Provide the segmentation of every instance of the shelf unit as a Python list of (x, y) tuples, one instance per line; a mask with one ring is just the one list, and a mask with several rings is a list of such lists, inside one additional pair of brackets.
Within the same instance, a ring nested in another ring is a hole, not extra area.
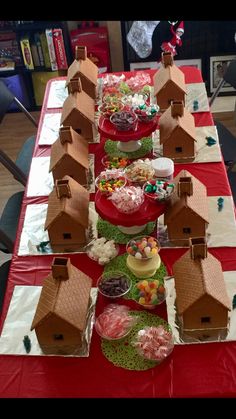
[[(16, 21), (11, 25), (0, 27), (0, 34), (12, 32), (15, 33), (16, 37), (17, 44), (20, 52), (21, 60), (21, 65), (16, 65), (14, 70), (8, 70), (0, 72), (0, 78), (10, 77), (18, 74), (22, 76), (28, 95), (29, 103), (29, 110), (38, 110), (42, 107), (36, 104), (35, 93), (33, 83), (33, 78), (32, 74), (42, 72), (48, 73), (52, 73), (52, 78), (59, 75), (63, 76), (66, 75), (66, 70), (61, 70), (53, 71), (45, 66), (37, 67), (31, 70), (25, 67), (22, 53), (20, 43), (22, 36), (27, 35), (31, 36), (35, 33), (39, 32), (43, 32), (47, 29), (61, 28), (62, 30), (64, 43), (68, 66), (72, 63), (73, 59), (68, 28), (67, 21), (34, 21), (30, 23), (20, 23)], [(53, 73), (56, 75), (54, 77)], [(0, 47), (1, 49), (1, 42)]]

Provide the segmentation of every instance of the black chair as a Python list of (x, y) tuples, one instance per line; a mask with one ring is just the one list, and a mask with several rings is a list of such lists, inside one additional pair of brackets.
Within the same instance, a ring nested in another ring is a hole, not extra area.
[(211, 97), (209, 101), (209, 106), (211, 107), (216, 98), (220, 92), (221, 88), (223, 87), (225, 83), (229, 83), (232, 87), (236, 89), (236, 60), (232, 60), (228, 66), (224, 74), (223, 73), (223, 77), (218, 84), (215, 91)]
[(24, 191), (22, 191), (14, 194), (9, 198), (3, 210), (2, 214), (0, 218), (0, 251), (3, 251), (5, 253), (13, 253), (14, 245), (16, 237), (17, 229), (21, 210), (22, 202), (24, 194)]
[[(0, 161), (13, 175), (15, 179), (19, 181), (22, 185), (26, 185), (30, 168), (35, 142), (36, 137), (37, 136), (33, 135), (26, 140), (21, 149), (16, 159), (15, 164), (11, 159), (4, 151), (0, 149)], [(1, 79), (0, 82), (0, 123), (13, 101), (16, 102), (19, 107), (33, 124), (36, 128), (38, 125), (36, 121), (32, 116), (12, 93), (7, 87)]]
[(216, 126), (218, 132), (219, 142), (221, 149), (221, 150), (223, 157), (224, 163), (225, 161), (226, 166), (230, 166), (232, 162), (236, 161), (236, 138), (222, 123), (215, 120), (214, 122)]
[(11, 260), (6, 261), (8, 262), (3, 263), (0, 267), (0, 313), (1, 315), (4, 300), (5, 294), (6, 291), (8, 278), (11, 261)]

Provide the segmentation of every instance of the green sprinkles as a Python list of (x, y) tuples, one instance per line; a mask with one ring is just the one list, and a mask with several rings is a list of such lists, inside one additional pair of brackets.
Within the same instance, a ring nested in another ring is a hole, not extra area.
[[(136, 301), (137, 299), (137, 289), (135, 285), (142, 279), (136, 277), (129, 269), (126, 264), (127, 257), (127, 253), (124, 254), (119, 256), (118, 256), (112, 260), (106, 265), (104, 269), (104, 273), (113, 272), (117, 271), (122, 272), (126, 274), (130, 277), (132, 284), (131, 289), (123, 298), (131, 299)], [(165, 266), (162, 261), (160, 267), (151, 278), (154, 280), (154, 279), (158, 279), (160, 282), (160, 284), (164, 285), (164, 278), (167, 274), (167, 271)]]
[(120, 151), (117, 147), (117, 141), (113, 141), (108, 139), (105, 143), (104, 149), (107, 154), (111, 157), (127, 157), (130, 159), (135, 159), (143, 157), (152, 151), (153, 147), (152, 138), (150, 137), (145, 137), (140, 140), (142, 144), (139, 150), (134, 151), (128, 153)]
[[(132, 239), (135, 236), (137, 236), (137, 234), (129, 235), (131, 234), (126, 234), (120, 231), (117, 226), (114, 225), (98, 217), (97, 228), (97, 229), (99, 236), (104, 237), (108, 240), (110, 240), (114, 239), (115, 242), (121, 244), (127, 244), (131, 238)], [(157, 222), (148, 222), (145, 228), (140, 234), (145, 235), (150, 235), (153, 231), (155, 229), (156, 223)]]
[(142, 329), (146, 326), (157, 326), (162, 325), (168, 330), (170, 330), (170, 327), (166, 321), (157, 316), (144, 311), (130, 311), (129, 313), (134, 316), (138, 316), (138, 320), (136, 325), (133, 328), (129, 335), (124, 338), (117, 341), (109, 341), (101, 338), (101, 348), (103, 353), (106, 358), (116, 366), (126, 369), (130, 370), (143, 371), (157, 366), (158, 362), (146, 360), (137, 354), (136, 350), (132, 344), (138, 331)]

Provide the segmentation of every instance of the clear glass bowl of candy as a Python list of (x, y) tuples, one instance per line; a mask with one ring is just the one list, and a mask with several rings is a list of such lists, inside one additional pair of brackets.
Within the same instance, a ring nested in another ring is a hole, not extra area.
[(144, 201), (144, 194), (141, 188), (140, 187), (130, 186), (126, 186), (120, 189), (116, 189), (108, 199), (111, 200), (112, 203), (119, 212), (123, 214), (129, 215), (139, 211)]
[(98, 335), (104, 339), (108, 340), (112, 340), (116, 341), (125, 337), (129, 334), (134, 326), (137, 322), (138, 318), (137, 316), (133, 316), (129, 314), (129, 307), (124, 305), (110, 304), (105, 307), (104, 311), (98, 316), (95, 322), (95, 328)]
[(127, 274), (119, 271), (113, 271), (111, 272), (104, 272), (99, 278), (97, 284), (98, 290), (103, 296), (111, 298), (118, 298), (122, 297), (128, 293), (131, 288), (132, 284), (131, 280)]
[(124, 169), (130, 164), (130, 160), (126, 157), (112, 156), (105, 155), (102, 159), (102, 163), (105, 168), (108, 169), (119, 169), (123, 170)]
[(143, 190), (145, 197), (151, 201), (162, 202), (168, 201), (173, 193), (174, 191), (174, 185), (175, 184), (170, 181), (159, 179), (151, 179), (144, 183), (143, 188)]
[(162, 281), (152, 278), (146, 278), (148, 279), (143, 279), (136, 283), (134, 289), (134, 297), (136, 302), (143, 307), (150, 310), (155, 309), (159, 305), (165, 301), (167, 296), (167, 292), (164, 286)]
[(111, 114), (110, 120), (111, 124), (118, 130), (116, 131), (131, 131), (136, 129), (138, 117), (135, 113), (129, 110), (121, 110), (123, 111), (115, 112), (112, 116)]
[(104, 237), (99, 237), (101, 238), (95, 239), (89, 243), (86, 247), (86, 252), (88, 256), (90, 259), (95, 261), (100, 265), (105, 265), (108, 263), (118, 255), (119, 251), (119, 245), (114, 242), (114, 240), (108, 240)]
[(134, 93), (132, 94), (128, 94), (122, 97), (121, 100), (124, 105), (132, 107), (132, 108), (135, 107), (146, 105), (145, 104), (149, 96), (144, 93)]
[(129, 255), (139, 260), (146, 260), (150, 259), (158, 254), (160, 250), (160, 245), (157, 239), (151, 236), (138, 236), (134, 238), (133, 238), (128, 242), (126, 246), (126, 250), (128, 254)]
[(120, 111), (124, 108), (124, 104), (121, 101), (117, 100), (116, 101), (108, 103), (105, 103), (105, 102), (98, 107), (98, 110), (103, 117), (107, 119), (109, 119), (111, 115), (112, 115), (116, 112)]
[(99, 176), (95, 179), (95, 185), (99, 191), (103, 194), (108, 196), (112, 194), (115, 190), (118, 190), (126, 186), (127, 182), (127, 179), (122, 170), (116, 169), (112, 169), (110, 170), (102, 171)]
[(174, 339), (172, 331), (169, 325), (161, 324), (157, 326), (147, 326), (142, 329), (138, 331), (132, 343), (133, 347), (135, 347), (138, 355), (145, 359), (149, 361), (153, 361), (159, 364), (167, 358), (172, 352), (174, 348)]
[(150, 163), (140, 159), (135, 161), (125, 168), (125, 175), (131, 184), (138, 185), (142, 186), (147, 180), (154, 178), (155, 171)]
[(158, 105), (154, 104), (152, 105), (142, 104), (144, 105), (140, 105), (133, 107), (133, 110), (138, 117), (139, 121), (140, 121), (144, 123), (148, 123), (152, 121), (158, 114), (159, 110), (160, 109)]

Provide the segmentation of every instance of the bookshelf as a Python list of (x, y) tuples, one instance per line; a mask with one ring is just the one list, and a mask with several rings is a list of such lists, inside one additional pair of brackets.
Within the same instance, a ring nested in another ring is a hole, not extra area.
[(68, 66), (72, 63), (73, 58), (71, 49), (69, 33), (67, 21), (0, 21), (0, 78), (6, 78), (5, 82), (8, 83), (15, 76), (19, 76), (19, 82), (24, 85), (24, 89), (27, 93), (27, 99), (25, 105), (29, 110), (38, 110), (41, 108), (44, 89), (48, 80), (55, 77), (66, 75)]

